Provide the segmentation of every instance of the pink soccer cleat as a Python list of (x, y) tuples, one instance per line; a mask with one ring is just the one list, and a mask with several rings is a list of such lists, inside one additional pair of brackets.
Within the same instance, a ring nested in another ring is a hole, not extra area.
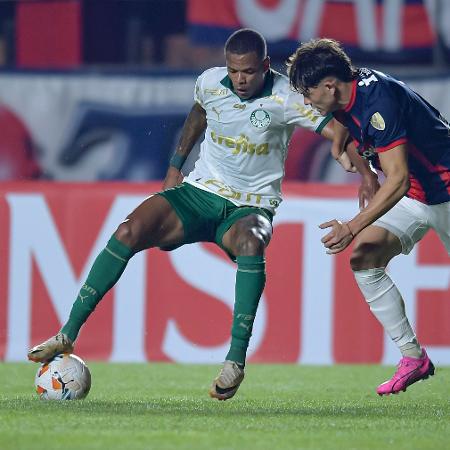
[(435, 369), (424, 348), (423, 350), (422, 357), (418, 359), (410, 357), (403, 357), (398, 364), (397, 370), (391, 379), (378, 386), (377, 392), (380, 396), (392, 394), (397, 394), (401, 391), (406, 391), (407, 387), (416, 382), (427, 378), (434, 375)]

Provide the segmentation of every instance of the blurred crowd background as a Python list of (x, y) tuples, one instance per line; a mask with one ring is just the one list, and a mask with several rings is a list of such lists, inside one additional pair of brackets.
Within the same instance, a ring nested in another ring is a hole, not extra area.
[[(400, 77), (437, 107), (445, 116), (450, 117), (450, 1), (446, 0), (167, 0), (0, 0), (0, 181), (39, 179), (70, 181), (128, 180), (139, 181), (162, 179), (179, 136), (184, 119), (192, 104), (195, 79), (205, 68), (224, 64), (223, 44), (233, 31), (242, 27), (256, 28), (267, 38), (273, 66), (283, 72), (286, 59), (301, 41), (320, 36), (334, 37), (342, 42), (356, 65), (376, 68)], [(329, 156), (329, 143), (310, 132), (297, 130), (291, 142), (286, 171), (287, 178), (305, 181), (340, 183), (358, 183), (358, 176), (344, 173)], [(196, 149), (187, 164), (188, 171), (196, 157)]]

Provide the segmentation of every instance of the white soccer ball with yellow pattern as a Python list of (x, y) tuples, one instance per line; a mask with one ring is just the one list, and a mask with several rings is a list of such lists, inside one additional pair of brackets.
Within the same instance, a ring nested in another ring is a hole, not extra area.
[(91, 385), (91, 375), (87, 366), (83, 360), (74, 354), (59, 354), (50, 361), (41, 365), (36, 374), (35, 381), (36, 391), (42, 400), (65, 400), (82, 399), (88, 395)]

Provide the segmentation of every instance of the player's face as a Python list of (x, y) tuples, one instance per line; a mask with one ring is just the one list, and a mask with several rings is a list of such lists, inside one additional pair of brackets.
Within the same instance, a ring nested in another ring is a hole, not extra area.
[(226, 55), (226, 63), (229, 77), (233, 85), (234, 90), (239, 97), (243, 99), (248, 99), (259, 93), (262, 89), (264, 84), (265, 75), (270, 66), (270, 61), (268, 57), (263, 60), (260, 59), (255, 52), (243, 54), (238, 54), (227, 52)]
[(335, 93), (335, 85), (333, 81), (327, 80), (323, 80), (315, 87), (311, 87), (306, 90), (302, 92), (304, 96), (304, 104), (313, 106), (322, 115), (326, 115), (330, 113), (339, 109), (339, 105), (336, 100)]

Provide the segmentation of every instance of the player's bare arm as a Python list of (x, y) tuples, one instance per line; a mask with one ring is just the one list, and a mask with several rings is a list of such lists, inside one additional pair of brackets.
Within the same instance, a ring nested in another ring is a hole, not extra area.
[(331, 151), (333, 157), (347, 172), (358, 172), (361, 176), (361, 182), (358, 194), (360, 209), (364, 208), (372, 198), (380, 187), (377, 174), (371, 169), (370, 164), (359, 155), (350, 137), (347, 129), (341, 124), (333, 118), (322, 131), (323, 136), (333, 141)]
[(380, 187), (378, 179), (378, 175), (374, 169), (370, 166), (369, 162), (361, 157), (357, 151), (355, 146), (352, 141), (349, 141), (346, 146), (345, 154), (347, 154), (352, 164), (361, 176), (361, 182), (358, 190), (359, 208), (361, 210), (367, 206)]
[(172, 159), (165, 178), (163, 186), (164, 191), (181, 183), (183, 176), (181, 169), (182, 164), (187, 158), (195, 144), (207, 127), (206, 112), (202, 106), (196, 102), (191, 109), (185, 121), (180, 139), (175, 153)]
[(386, 152), (379, 153), (379, 158), (381, 167), (386, 177), (385, 181), (369, 203), (366, 208), (362, 210), (351, 220), (343, 223), (335, 219), (324, 223), (319, 226), (323, 229), (331, 228), (330, 232), (322, 238), (322, 242), (327, 249), (327, 253), (332, 254), (341, 252), (347, 247), (358, 233), (376, 220), (389, 210), (405, 195), (409, 188), (409, 173), (407, 163), (407, 152), (406, 145), (402, 144), (393, 148)]
[(347, 144), (349, 141), (349, 134), (347, 129), (341, 124), (337, 120), (333, 120), (333, 131), (331, 153), (332, 157), (347, 171), (350, 172), (355, 173), (357, 169), (352, 162), (348, 155), (346, 151)]

